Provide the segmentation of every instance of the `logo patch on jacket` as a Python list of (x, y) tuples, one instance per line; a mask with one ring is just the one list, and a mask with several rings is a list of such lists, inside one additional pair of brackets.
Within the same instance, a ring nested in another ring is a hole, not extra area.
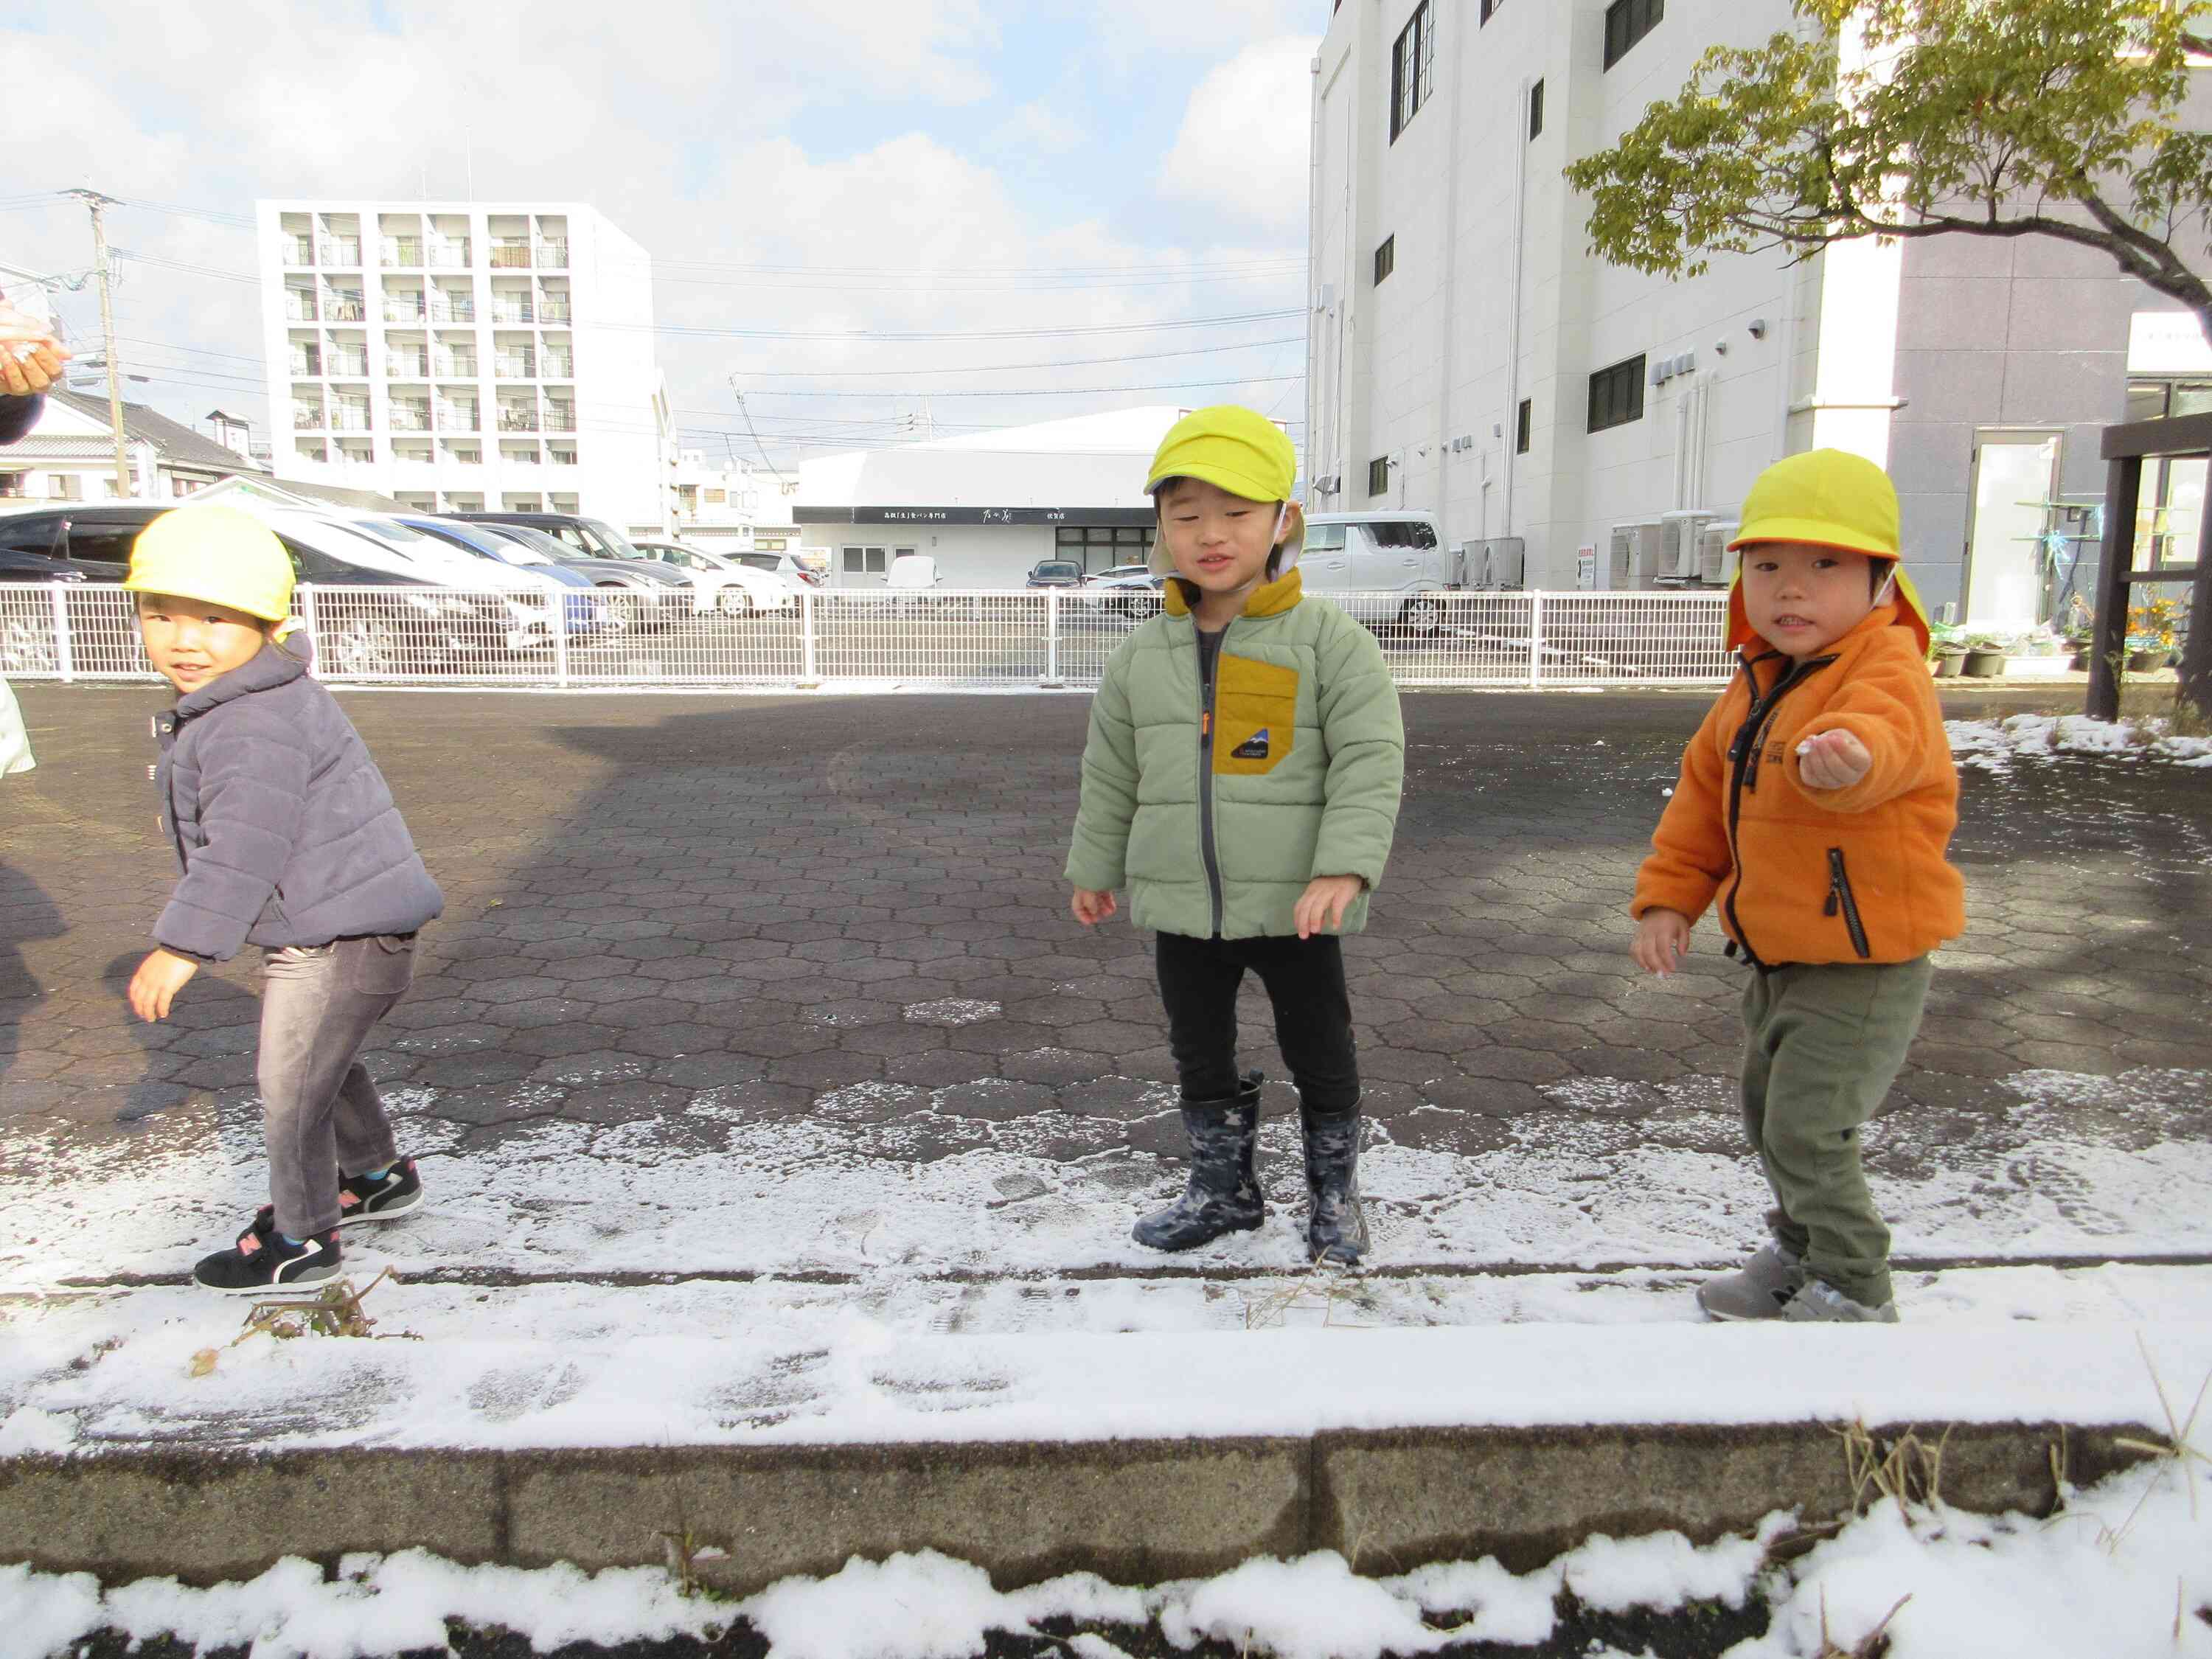
[(1270, 753), (1270, 730), (1263, 727), (1231, 751), (1232, 758), (1255, 760), (1267, 758)]

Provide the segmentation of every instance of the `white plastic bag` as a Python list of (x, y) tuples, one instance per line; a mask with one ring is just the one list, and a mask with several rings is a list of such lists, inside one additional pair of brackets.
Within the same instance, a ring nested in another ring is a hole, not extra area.
[(0, 777), (32, 769), (35, 763), (21, 712), (14, 695), (4, 680), (0, 678)]

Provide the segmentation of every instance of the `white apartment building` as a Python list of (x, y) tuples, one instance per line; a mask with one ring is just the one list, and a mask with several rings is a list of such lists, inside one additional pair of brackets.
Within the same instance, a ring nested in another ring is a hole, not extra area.
[[(1708, 46), (1755, 44), (1796, 25), (1790, 0), (1339, 0), (1314, 71), (1308, 475), (1313, 511), (1424, 508), (1495, 582), (1552, 588), (1725, 580), (1722, 547), (1756, 473), (1779, 456), (1826, 445), (1861, 453), (1889, 468), (1901, 494), (1906, 558), (1930, 603), (1975, 627), (2026, 629), (2094, 589), (2095, 505), (2105, 485), (2097, 430), (2135, 413), (2212, 405), (2212, 361), (2170, 302), (2118, 273), (2108, 257), (2045, 239), (1932, 238), (1902, 245), (1844, 244), (1793, 266), (1779, 253), (1718, 257), (1706, 275), (1678, 283), (1603, 264), (1588, 253), (1588, 203), (1566, 187), (1564, 167), (1613, 143), (1653, 102), (1675, 95)], [(2191, 557), (2204, 471), (2175, 463), (2160, 514), (2171, 546)]]
[(265, 354), (277, 478), (377, 490), (423, 511), (544, 511), (588, 514), (641, 530), (666, 527), (672, 434), (664, 383), (655, 365), (651, 259), (644, 249), (586, 204), (263, 200), (258, 206)]
[(787, 551), (798, 544), (798, 532), (793, 515), (799, 475), (746, 465), (733, 458), (714, 463), (702, 449), (686, 448), (679, 450), (672, 463), (670, 491), (672, 526), (684, 539), (709, 550)]

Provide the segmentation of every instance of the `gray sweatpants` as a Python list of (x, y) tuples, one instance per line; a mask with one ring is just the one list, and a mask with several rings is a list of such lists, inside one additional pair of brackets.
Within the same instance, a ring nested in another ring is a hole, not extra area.
[(319, 947), (295, 947), (265, 951), (258, 1067), (276, 1228), (294, 1239), (319, 1235), (338, 1225), (340, 1179), (387, 1166), (398, 1158), (392, 1128), (358, 1050), (377, 1024), (401, 999), (411, 981), (415, 935), (343, 939)]
[(1890, 1235), (1869, 1194), (1863, 1167), (1859, 1132), (1878, 1109), (1900, 1069), (1920, 1024), (1932, 972), (1931, 957), (1896, 963), (1795, 965), (1753, 972), (1741, 1004), (1747, 1041), (1741, 1088), (1744, 1122), (1776, 1201), (1766, 1219), (1776, 1240), (1802, 1259), (1808, 1272), (1859, 1303), (1875, 1307), (1892, 1300), (1888, 1258)]

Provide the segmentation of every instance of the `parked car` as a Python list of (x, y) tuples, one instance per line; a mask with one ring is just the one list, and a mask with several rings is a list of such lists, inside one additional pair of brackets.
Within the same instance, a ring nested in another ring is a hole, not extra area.
[(1054, 559), (1041, 561), (1030, 568), (1025, 584), (1026, 588), (1077, 587), (1083, 584), (1085, 578), (1081, 564), (1073, 561)]
[(640, 540), (634, 544), (641, 552), (689, 575), (695, 594), (695, 611), (702, 613), (715, 611), (734, 617), (795, 611), (800, 586), (798, 580), (748, 568), (726, 556), (673, 542)]
[(788, 578), (808, 586), (821, 587), (829, 579), (826, 555), (803, 550), (799, 553), (757, 550), (727, 554), (723, 556), (746, 568)]
[(1465, 586), (1459, 558), (1443, 546), (1431, 516), (1417, 512), (1319, 515), (1309, 517), (1300, 562), (1305, 592), (1328, 594), (1357, 619), (1371, 626), (1395, 625), (1420, 632), (1431, 631), (1441, 624), (1445, 611), (1440, 596)]
[(589, 577), (565, 565), (541, 559), (533, 551), (526, 561), (520, 545), (484, 528), (429, 516), (402, 515), (394, 521), (427, 536), (438, 538), (500, 569), (482, 578), (489, 586), (524, 574), (563, 589), (562, 610), (564, 631), (574, 635), (611, 630), (619, 626)]
[(529, 527), (563, 543), (581, 557), (600, 559), (636, 559), (642, 556), (628, 536), (601, 520), (568, 514), (525, 512), (478, 512), (447, 514), (465, 522), (507, 524)]
[(1117, 567), (1089, 580), (1079, 591), (1079, 597), (1097, 608), (1139, 622), (1160, 611), (1165, 577), (1154, 574), (1146, 566)]
[(894, 557), (885, 577), (885, 589), (895, 594), (910, 596), (927, 592), (940, 584), (942, 578), (934, 556), (908, 553)]
[(549, 562), (562, 565), (587, 577), (600, 592), (603, 603), (615, 626), (624, 628), (665, 627), (693, 608), (691, 585), (684, 574), (643, 556), (603, 559), (577, 555), (572, 544), (531, 526), (477, 515), (454, 515), (536, 556), (524, 563)]
[[(380, 591), (319, 594), (313, 640), (319, 666), (337, 674), (404, 673), (515, 647), (516, 632), (506, 611), (443, 589), (450, 586), (433, 577), (385, 568), (371, 542), (337, 526), (271, 527), (291, 557), (297, 580), (321, 586)], [(119, 583), (126, 574), (131, 546), (144, 526), (169, 506), (118, 502), (87, 507), (58, 505), (0, 516), (0, 580), (57, 580), (71, 583)], [(0, 634), (0, 663), (20, 670), (52, 668), (52, 662), (30, 659), (48, 648), (45, 631), (13, 625)]]

